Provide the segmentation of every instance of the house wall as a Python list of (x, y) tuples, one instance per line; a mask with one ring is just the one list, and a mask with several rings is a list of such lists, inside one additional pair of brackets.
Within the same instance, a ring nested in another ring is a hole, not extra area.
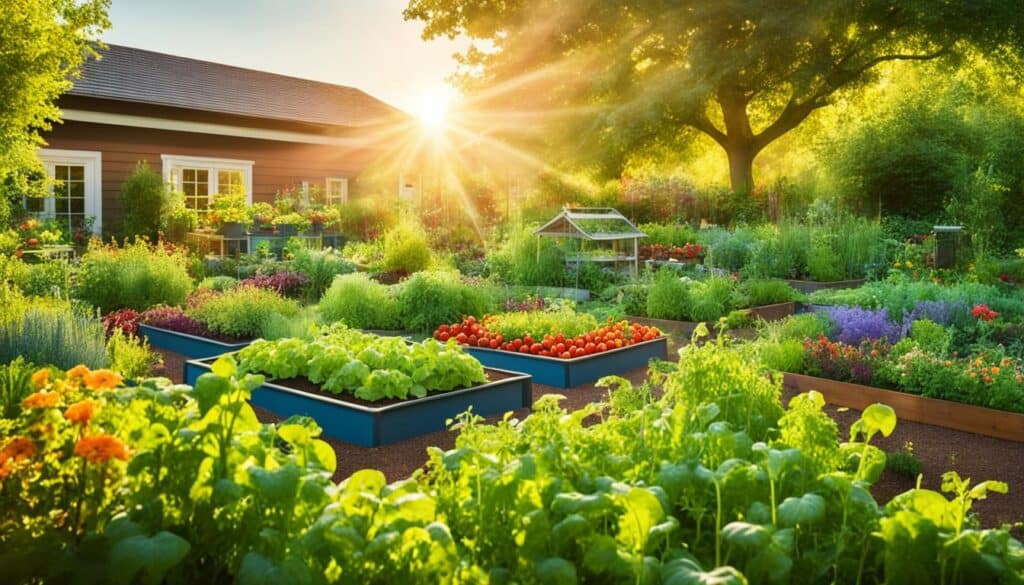
[(120, 185), (139, 161), (146, 160), (155, 172), (162, 173), (161, 154), (249, 160), (253, 161), (253, 202), (272, 201), (276, 192), (291, 186), (300, 187), (304, 180), (323, 189), (326, 177), (348, 177), (350, 193), (354, 180), (377, 155), (373, 150), (338, 146), (320, 145), (130, 127), (72, 121), (66, 121), (44, 136), (50, 149), (97, 151), (102, 152), (102, 190), (104, 231), (119, 230), (123, 213), (120, 197)]

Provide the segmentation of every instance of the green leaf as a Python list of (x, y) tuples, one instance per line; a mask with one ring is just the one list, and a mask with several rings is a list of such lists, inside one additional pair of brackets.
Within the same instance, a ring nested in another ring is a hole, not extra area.
[(273, 471), (261, 467), (253, 466), (248, 469), (249, 474), (254, 486), (258, 489), (261, 496), (271, 504), (286, 504), (293, 500), (298, 491), (301, 474), (301, 470), (291, 462)]
[(794, 497), (787, 498), (778, 506), (777, 513), (779, 524), (783, 526), (789, 526), (814, 524), (823, 520), (825, 515), (825, 501), (820, 495), (809, 493), (798, 498)]
[(764, 526), (744, 522), (736, 521), (728, 524), (722, 528), (721, 534), (724, 541), (732, 545), (744, 548), (760, 548), (765, 546), (771, 541), (772, 533), (770, 529)]
[(344, 481), (340, 485), (341, 490), (348, 493), (363, 492), (368, 492), (376, 495), (380, 493), (386, 484), (386, 479), (383, 473), (374, 469), (364, 469), (355, 472)]
[(141, 581), (146, 584), (159, 584), (168, 572), (182, 561), (190, 551), (190, 544), (181, 537), (166, 531), (162, 531), (150, 537), (139, 535), (129, 537), (119, 541), (111, 547), (109, 555), (109, 564), (114, 581), (118, 583), (131, 583), (141, 574)]
[(238, 584), (243, 585), (308, 585), (312, 583), (312, 577), (307, 567), (299, 558), (289, 557), (279, 564), (255, 552), (248, 552), (243, 559), (237, 576)]
[(555, 524), (552, 528), (552, 539), (557, 543), (570, 543), (576, 541), (589, 533), (591, 529), (590, 525), (583, 516), (576, 514), (572, 514)]
[(697, 562), (690, 558), (680, 558), (667, 562), (662, 568), (662, 585), (747, 585), (747, 579), (735, 569), (731, 567), (720, 567), (710, 572), (703, 571)]
[(879, 403), (875, 403), (865, 408), (860, 419), (851, 426), (851, 437), (855, 437), (858, 431), (864, 433), (868, 442), (877, 432), (881, 432), (883, 436), (887, 437), (891, 435), (895, 428), (897, 423), (897, 418), (894, 411), (890, 406)]
[(577, 576), (575, 566), (565, 559), (558, 557), (550, 557), (537, 562), (534, 568), (534, 574), (541, 583), (553, 585), (575, 585), (577, 582)]
[(211, 371), (214, 375), (229, 379), (237, 373), (237, 365), (234, 359), (231, 355), (224, 355), (216, 360), (211, 367)]
[(617, 501), (624, 509), (623, 513), (619, 518), (619, 527), (618, 540), (634, 551), (642, 552), (646, 546), (649, 534), (652, 528), (661, 522), (665, 516), (665, 512), (659, 499), (649, 490), (638, 487), (632, 487), (627, 493), (617, 496)]
[(221, 397), (227, 394), (231, 391), (231, 385), (228, 379), (208, 373), (200, 376), (197, 380), (192, 394), (195, 399), (199, 409), (200, 415), (203, 416), (210, 411), (213, 407), (217, 405)]
[(621, 578), (631, 574), (631, 557), (625, 552), (621, 550), (615, 540), (607, 535), (600, 534), (592, 538), (588, 544), (584, 555), (583, 564), (588, 571), (601, 575), (607, 575), (612, 577)]

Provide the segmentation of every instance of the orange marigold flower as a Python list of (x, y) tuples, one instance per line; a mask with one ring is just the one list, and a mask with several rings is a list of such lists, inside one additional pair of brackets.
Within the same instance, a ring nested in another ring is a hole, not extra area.
[(113, 458), (128, 460), (130, 456), (127, 447), (117, 438), (107, 434), (98, 434), (100, 435), (87, 436), (80, 439), (75, 446), (74, 454), (85, 459), (91, 463), (103, 463)]
[(37, 390), (45, 387), (49, 382), (49, 370), (45, 369), (41, 369), (34, 373), (31, 378), (31, 383)]
[(17, 462), (32, 457), (38, 452), (34, 442), (30, 439), (26, 437), (14, 437), (4, 448), (0, 453), (0, 463), (5, 463), (10, 460)]
[(60, 393), (52, 392), (39, 391), (28, 396), (22, 403), (23, 407), (27, 409), (46, 408), (56, 407), (60, 400)]
[(94, 415), (97, 405), (94, 401), (88, 400), (83, 400), (68, 407), (64, 413), (64, 417), (68, 420), (72, 422), (83, 426), (87, 425)]
[(1001, 368), (994, 366), (991, 368), (991, 372), (994, 376), (995, 375), (999, 374)]
[(122, 381), (122, 377), (118, 374), (110, 370), (104, 369), (89, 372), (85, 375), (84, 380), (86, 387), (93, 390), (110, 390), (118, 387)]
[(70, 378), (80, 378), (85, 376), (90, 373), (90, 369), (84, 365), (80, 364), (67, 371), (67, 376)]

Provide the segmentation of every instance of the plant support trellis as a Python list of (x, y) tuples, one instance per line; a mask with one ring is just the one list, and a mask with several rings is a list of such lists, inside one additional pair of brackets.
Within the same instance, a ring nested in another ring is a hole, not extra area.
[[(575, 256), (568, 259), (576, 262), (578, 272), (579, 264), (584, 261), (617, 263), (622, 262), (629, 262), (633, 276), (637, 276), (639, 263), (639, 239), (647, 236), (628, 219), (614, 208), (566, 208), (545, 224), (532, 233), (538, 237), (537, 250), (538, 258), (540, 253), (540, 237), (571, 238), (581, 240), (581, 244)], [(611, 242), (611, 248), (602, 248), (598, 255), (584, 255), (582, 242)], [(622, 249), (621, 242), (632, 241), (632, 252)]]

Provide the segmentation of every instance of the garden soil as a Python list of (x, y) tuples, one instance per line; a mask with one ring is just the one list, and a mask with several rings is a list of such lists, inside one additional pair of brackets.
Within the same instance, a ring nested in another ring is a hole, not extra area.
[[(976, 502), (973, 509), (978, 515), (984, 528), (1024, 522), (1024, 444), (912, 422), (900, 421), (891, 437), (874, 439), (873, 444), (888, 452), (902, 451), (908, 442), (912, 443), (913, 451), (922, 463), (922, 487), (939, 490), (942, 472), (953, 470), (975, 482), (990, 479), (1005, 481), (1010, 487), (1009, 495), (992, 494), (988, 499)], [(426, 447), (453, 448), (457, 432), (439, 431), (390, 445), (373, 448), (362, 447), (339, 441), (328, 440), (337, 453), (338, 463), (335, 479), (339, 481), (359, 469), (374, 468), (383, 472), (390, 482), (410, 476), (427, 461)], [(590, 384), (570, 389), (561, 389), (533, 384), (533, 401), (546, 394), (559, 394), (566, 397), (561, 403), (565, 409), (575, 410), (604, 398), (608, 390)], [(883, 502), (915, 486), (915, 479), (887, 471), (871, 490), (878, 501)], [(838, 422), (841, 440), (848, 437), (850, 425), (860, 417), (859, 411), (829, 406), (825, 410)], [(183, 356), (163, 351), (165, 362), (157, 375), (164, 375), (177, 382), (182, 382)], [(642, 369), (636, 369), (623, 376), (635, 383), (641, 382), (647, 373)], [(260, 420), (267, 422), (278, 420), (272, 413), (256, 408)], [(1018, 538), (1024, 536), (1024, 531), (1019, 527), (1013, 531)], [(529, 411), (523, 409), (514, 414), (522, 419)], [(793, 393), (786, 392), (783, 400), (787, 402)], [(500, 420), (499, 416), (487, 418), (489, 422)]]

